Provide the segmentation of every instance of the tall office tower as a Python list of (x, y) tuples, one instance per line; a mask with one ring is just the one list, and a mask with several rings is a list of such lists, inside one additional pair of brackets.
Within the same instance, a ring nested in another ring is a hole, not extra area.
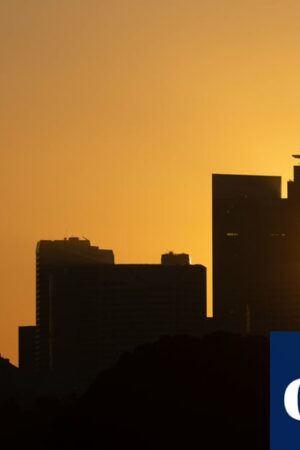
[(52, 276), (58, 271), (69, 269), (71, 267), (92, 267), (96, 265), (110, 265), (114, 264), (114, 256), (112, 250), (101, 250), (95, 246), (91, 246), (90, 241), (85, 239), (81, 240), (75, 236), (68, 239), (51, 241), (47, 240), (38, 241), (36, 252), (36, 367), (39, 369), (49, 369), (50, 365), (50, 331), (49, 326), (51, 314), (50, 301), (50, 281)]
[(300, 221), (300, 166), (294, 166), (294, 181), (288, 183), (288, 199), (281, 198), (281, 177), (240, 175), (213, 175), (213, 289), (214, 315), (221, 328), (244, 332), (263, 333), (273, 330), (298, 329), (300, 325), (300, 255), (298, 241)]
[(51, 277), (50, 288), (50, 355), (51, 369), (71, 374), (70, 378), (78, 377), (79, 381), (88, 380), (101, 370), (110, 366), (116, 362), (121, 354), (138, 346), (155, 341), (162, 336), (184, 334), (199, 336), (205, 333), (206, 317), (206, 267), (199, 265), (168, 265), (150, 264), (129, 265), (123, 264), (92, 267), (75, 267), (55, 272)]

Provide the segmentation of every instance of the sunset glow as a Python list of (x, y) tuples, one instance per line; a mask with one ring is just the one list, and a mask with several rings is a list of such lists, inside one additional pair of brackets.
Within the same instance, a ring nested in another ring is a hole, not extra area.
[(101, 248), (113, 249), (117, 263), (159, 263), (161, 254), (170, 251), (190, 253), (193, 263), (206, 264), (211, 281), (211, 174), (219, 173), (282, 175), (285, 181), (292, 176), (292, 154), (300, 152), (300, 57), (299, 0), (172, 0), (42, 0), (11, 0), (0, 4), (0, 101), (1, 146), (0, 184), (2, 195), (1, 235), (0, 338), (2, 355), (17, 363), (17, 326), (35, 323), (35, 245), (40, 239), (61, 239), (67, 236), (85, 236)]

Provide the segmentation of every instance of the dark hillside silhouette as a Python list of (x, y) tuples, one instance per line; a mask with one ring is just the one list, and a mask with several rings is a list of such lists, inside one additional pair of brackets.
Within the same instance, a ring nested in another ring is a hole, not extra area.
[(182, 336), (161, 338), (157, 343), (146, 345), (122, 356), (118, 364), (99, 374), (88, 390), (81, 398), (63, 397), (43, 397), (36, 399), (30, 407), (21, 407), (12, 399), (7, 399), (0, 408), (1, 434), (2, 443), (8, 448), (17, 448), (21, 445), (35, 450), (78, 449), (116, 450), (121, 448), (158, 450), (191, 449), (200, 449), (265, 450), (269, 448), (268, 438), (269, 432), (268, 392), (269, 376), (269, 345), (266, 337), (242, 337), (238, 335), (223, 333), (216, 333), (200, 338)]
[(53, 426), (47, 448), (55, 449), (55, 442), (61, 442), (64, 446), (109, 449), (124, 448), (174, 449), (211, 448), (250, 449), (268, 450), (268, 342), (266, 338), (247, 337), (221, 333), (207, 336), (201, 339), (180, 336), (172, 338), (164, 338), (155, 344), (144, 346), (124, 355), (116, 366), (100, 374), (85, 395), (79, 400), (70, 414), (60, 417)]

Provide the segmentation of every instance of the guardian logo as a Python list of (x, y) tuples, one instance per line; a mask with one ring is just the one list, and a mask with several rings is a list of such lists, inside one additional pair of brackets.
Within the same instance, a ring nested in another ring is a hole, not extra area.
[(300, 450), (300, 332), (272, 332), (270, 338), (271, 351), (270, 358), (270, 438), (271, 450)]

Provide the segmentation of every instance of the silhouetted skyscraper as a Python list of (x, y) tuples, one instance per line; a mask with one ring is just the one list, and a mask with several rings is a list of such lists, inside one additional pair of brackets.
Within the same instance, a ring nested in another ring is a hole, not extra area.
[(300, 167), (296, 166), (294, 170), (295, 176), (293, 182), (289, 182), (287, 199), (281, 198), (281, 177), (238, 175), (213, 175), (213, 288), (214, 314), (221, 327), (244, 332), (263, 333), (273, 330), (296, 329), (300, 327), (300, 255), (299, 248), (300, 204)]
[(67, 269), (71, 267), (91, 267), (97, 265), (109, 265), (114, 264), (114, 256), (112, 250), (101, 250), (95, 246), (91, 246), (89, 241), (85, 239), (81, 240), (75, 236), (68, 239), (51, 241), (45, 240), (38, 242), (36, 252), (36, 364), (38, 369), (48, 369), (50, 366), (50, 349), (49, 344), (50, 340), (49, 319), (51, 315), (50, 305), (49, 301), (50, 297), (50, 280), (56, 271)]

